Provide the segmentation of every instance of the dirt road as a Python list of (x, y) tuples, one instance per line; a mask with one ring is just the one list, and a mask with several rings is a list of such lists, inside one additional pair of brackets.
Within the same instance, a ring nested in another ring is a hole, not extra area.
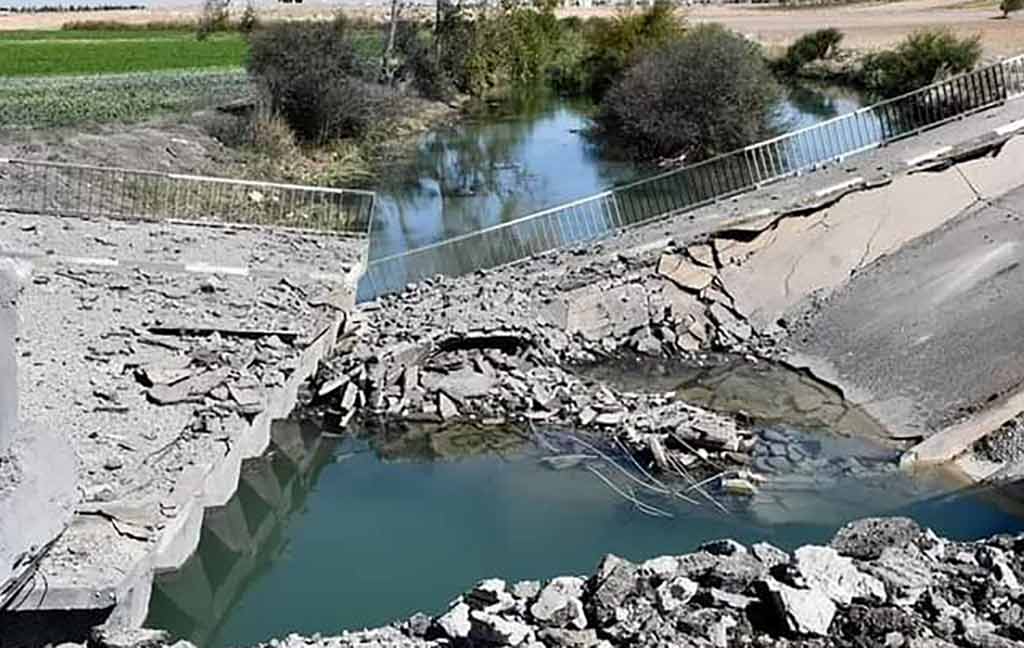
[[(907, 0), (894, 2), (866, 3), (834, 7), (795, 9), (783, 9), (773, 5), (701, 5), (686, 9), (689, 20), (700, 23), (716, 21), (770, 46), (786, 45), (802, 34), (826, 26), (839, 28), (846, 33), (846, 47), (860, 49), (875, 49), (891, 45), (916, 29), (931, 27), (948, 27), (961, 34), (981, 33), (987, 54), (993, 57), (1019, 53), (1024, 47), (1024, 16), (1002, 21), (996, 0)], [(111, 20), (135, 23), (154, 21), (190, 19), (196, 15), (198, 7), (158, 0), (146, 11), (126, 11), (0, 15), (0, 30), (23, 29), (56, 29), (70, 20)], [(322, 2), (307, 2), (300, 5), (273, 4), (262, 10), (265, 19), (325, 18), (330, 16), (334, 7), (342, 6), (347, 13), (373, 19), (385, 20), (388, 3), (378, 0), (361, 6)], [(614, 14), (618, 9), (602, 7), (591, 9), (572, 8), (560, 11), (564, 15), (593, 16)], [(411, 10), (429, 17), (434, 11), (425, 5)]]

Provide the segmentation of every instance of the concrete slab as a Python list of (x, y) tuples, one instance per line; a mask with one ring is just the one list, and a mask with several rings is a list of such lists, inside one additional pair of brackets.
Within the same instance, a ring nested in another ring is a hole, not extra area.
[(808, 321), (793, 331), (790, 340), (795, 354), (822, 376), (841, 386), (848, 397), (868, 410), (896, 435), (927, 437), (967, 413), (983, 409), (990, 401), (1012, 391), (1024, 381), (1024, 330), (1018, 325), (1024, 315), (1024, 256), (1024, 186), (988, 206), (970, 209), (938, 230), (917, 239), (857, 274), (850, 282), (808, 316)]

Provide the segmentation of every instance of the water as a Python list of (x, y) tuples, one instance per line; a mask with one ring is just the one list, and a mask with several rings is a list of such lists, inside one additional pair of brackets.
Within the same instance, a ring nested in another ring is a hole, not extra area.
[(480, 578), (496, 575), (511, 580), (590, 572), (606, 552), (638, 560), (662, 554), (689, 552), (706, 540), (729, 536), (745, 542), (767, 540), (785, 548), (828, 540), (841, 522), (871, 514), (909, 514), (940, 532), (960, 539), (1024, 530), (1024, 522), (1004, 512), (985, 494), (937, 497), (938, 485), (914, 483), (894, 472), (884, 478), (840, 480), (828, 489), (783, 493), (727, 516), (703, 507), (658, 503), (676, 514), (670, 519), (644, 516), (582, 469), (551, 470), (538, 461), (538, 452), (516, 434), (463, 427), (439, 432), (414, 428), (413, 434), (368, 440), (323, 438), (315, 428), (288, 421), (276, 424), (270, 455), (246, 463), (240, 490), (226, 507), (209, 511), (198, 553), (178, 572), (157, 579), (147, 625), (168, 629), (203, 648), (248, 644), (293, 632), (331, 633), (386, 623), (418, 611), (435, 613)]
[[(517, 93), (515, 100), (495, 103), (476, 111), (475, 116), (452, 127), (435, 130), (424, 135), (410, 158), (394, 165), (382, 178), (377, 188), (378, 200), (368, 258), (378, 260), (498, 225), (535, 212), (592, 195), (660, 171), (611, 157), (587, 134), (594, 106), (586, 101), (562, 99), (544, 90)], [(438, 272), (455, 275), (476, 269), (486, 255), (486, 265), (513, 260), (521, 255), (515, 241), (495, 238), (493, 249), (481, 250), (481, 242), (473, 242), (462, 249), (449, 248), (440, 253), (398, 259), (378, 266), (360, 287), (360, 300), (401, 288), (408, 282)], [(812, 125), (860, 107), (863, 99), (855, 92), (836, 87), (801, 85), (790, 88), (775, 117), (776, 130), (785, 132)], [(552, 226), (567, 243), (574, 239), (574, 233)], [(595, 225), (606, 230), (615, 226), (605, 219)], [(645, 208), (650, 196), (635, 196)], [(629, 196), (624, 196), (622, 210), (629, 211)], [(643, 208), (640, 217), (650, 216)]]

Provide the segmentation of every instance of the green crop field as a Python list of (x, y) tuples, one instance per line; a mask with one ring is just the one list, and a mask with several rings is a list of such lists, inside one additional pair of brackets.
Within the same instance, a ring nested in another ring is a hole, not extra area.
[(241, 67), (248, 47), (243, 37), (236, 33), (216, 34), (203, 41), (198, 41), (193, 33), (167, 31), (155, 32), (125, 31), (15, 31), (0, 34), (0, 76), (30, 76), (122, 73), (185, 69)]

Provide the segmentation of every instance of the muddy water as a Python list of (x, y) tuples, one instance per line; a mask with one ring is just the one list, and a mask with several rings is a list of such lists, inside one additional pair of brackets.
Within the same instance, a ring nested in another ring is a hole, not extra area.
[(557, 470), (549, 468), (546, 455), (516, 432), (460, 426), (439, 430), (416, 428), (403, 435), (362, 431), (359, 438), (329, 439), (315, 426), (282, 421), (275, 426), (272, 447), (265, 457), (245, 463), (239, 492), (225, 508), (209, 511), (198, 553), (180, 571), (160, 577), (154, 588), (148, 625), (168, 629), (202, 647), (245, 645), (294, 632), (331, 633), (389, 622), (417, 611), (438, 613), (448, 601), (483, 576), (499, 575), (509, 580), (588, 572), (607, 551), (638, 560), (657, 555), (690, 551), (706, 540), (729, 536), (745, 542), (767, 540), (785, 548), (828, 539), (840, 523), (865, 515), (908, 514), (941, 533), (964, 538), (1024, 529), (1024, 521), (1009, 515), (982, 494), (942, 497), (942, 485), (905, 479), (873, 447), (852, 441), (837, 454), (814, 433), (772, 428), (785, 451), (799, 446), (799, 460), (830, 478), (814, 483), (791, 467), (775, 473), (769, 486), (753, 501), (722, 500), (731, 513), (669, 501), (655, 502), (673, 516), (660, 519), (643, 514), (580, 467)]

